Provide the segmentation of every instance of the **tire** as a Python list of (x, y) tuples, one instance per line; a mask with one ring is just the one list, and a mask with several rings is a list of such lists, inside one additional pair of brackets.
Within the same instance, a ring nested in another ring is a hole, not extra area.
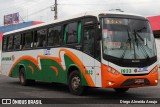
[(128, 91), (130, 89), (128, 88), (114, 88), (115, 91), (119, 93), (123, 93)]
[(19, 76), (20, 84), (24, 86), (28, 85), (29, 82), (26, 78), (25, 69), (23, 68), (21, 68), (19, 72)]
[(26, 79), (25, 69), (23, 68), (21, 68), (19, 72), (19, 76), (20, 84), (24, 86), (30, 85), (35, 83), (35, 80)]
[(68, 84), (70, 92), (75, 95), (82, 95), (84, 93), (85, 89), (85, 87), (81, 85), (81, 78), (79, 72), (76, 70), (72, 72), (69, 74), (69, 79)]

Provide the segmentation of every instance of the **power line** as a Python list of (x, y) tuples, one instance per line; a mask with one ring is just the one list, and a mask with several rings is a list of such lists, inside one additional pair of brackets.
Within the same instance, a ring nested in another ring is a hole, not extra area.
[[(78, 4), (66, 3), (67, 4), (63, 3), (57, 4), (60, 5), (94, 5), (99, 6), (103, 5), (101, 6), (106, 5), (117, 5), (115, 4), (127, 5), (131, 3), (123, 2), (124, 3), (120, 2), (122, 3), (109, 3), (105, 4), (107, 3), (103, 4)], [(142, 2), (135, 2), (131, 4), (140, 4), (138, 5), (148, 4), (148, 2), (144, 2), (140, 1)], [(150, 2), (153, 3), (157, 3), (155, 2)]]
[[(29, 16), (33, 16), (34, 14), (40, 13), (41, 11), (43, 11), (49, 8), (49, 6), (45, 7), (46, 8), (41, 9), (28, 15), (28, 9), (27, 9), (27, 16), (23, 17), (25, 18)], [(4, 15), (5, 13), (11, 12), (11, 10), (12, 10), (12, 13), (13, 13), (13, 9), (10, 10), (8, 10), (8, 12), (6, 12), (7, 11), (7, 9), (1, 10), (0, 11), (4, 11), (4, 14), (1, 12), (1, 16), (3, 14)], [(20, 8), (20, 7), (19, 8), (18, 7), (14, 9), (14, 11), (16, 11), (17, 12), (18, 11), (19, 13), (21, 12), (19, 11), (21, 9), (21, 11), (24, 11), (24, 9), (23, 9), (24, 7), (23, 8)], [(29, 7), (33, 5), (38, 5), (41, 4), (42, 1), (44, 1), (44, 0), (41, 0), (41, 2), (37, 3), (37, 4), (34, 3), (34, 4), (30, 4), (30, 6), (27, 5)], [(21, 19), (24, 21), (24, 19), (22, 18), (22, 16), (21, 16)], [(34, 6), (36, 8), (36, 6)], [(8, 9), (10, 9), (9, 7)], [(32, 8), (34, 10), (34, 8)], [(22, 3), (25, 4), (25, 3)], [(20, 3), (19, 3), (20, 4)], [(3, 17), (2, 18), (3, 18)]]
[(35, 15), (45, 10), (50, 8), (52, 6), (48, 6), (42, 9), (32, 13), (28, 15), (23, 17), (23, 18), (27, 18), (26, 17)]
[[(5, 9), (1, 9), (0, 12), (3, 12), (4, 10), (4, 12), (8, 10), (15, 9), (19, 9), (21, 7), (17, 7), (20, 6), (24, 8), (28, 8), (34, 5), (38, 5), (42, 3), (41, 2), (45, 1), (43, 0), (39, 0), (38, 4), (37, 1), (35, 4), (35, 2), (31, 4), (28, 4), (28, 2), (22, 2), (18, 4), (14, 3), (17, 5), (14, 5), (11, 7)], [(26, 6), (26, 4), (27, 4), (27, 5)], [(17, 8), (15, 8), (15, 7), (16, 7)]]

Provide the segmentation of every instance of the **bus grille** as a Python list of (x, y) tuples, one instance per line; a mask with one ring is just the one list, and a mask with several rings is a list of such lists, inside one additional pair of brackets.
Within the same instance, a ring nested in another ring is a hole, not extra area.
[(121, 86), (126, 86), (139, 85), (149, 85), (150, 83), (148, 79), (144, 78), (144, 83), (140, 84), (137, 84), (135, 83), (135, 79), (129, 79), (122, 83)]

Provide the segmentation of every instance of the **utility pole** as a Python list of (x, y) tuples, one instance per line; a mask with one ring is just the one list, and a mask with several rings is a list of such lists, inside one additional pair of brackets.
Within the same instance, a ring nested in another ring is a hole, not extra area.
[(55, 12), (54, 19), (55, 20), (58, 18), (57, 13), (58, 15), (57, 8), (57, 4), (58, 6), (57, 1), (58, 0), (55, 0), (55, 4), (51, 7), (51, 11), (54, 11)]
[(55, 0), (55, 14), (54, 19), (55, 21), (58, 17), (57, 16), (58, 11), (57, 13), (57, 0)]

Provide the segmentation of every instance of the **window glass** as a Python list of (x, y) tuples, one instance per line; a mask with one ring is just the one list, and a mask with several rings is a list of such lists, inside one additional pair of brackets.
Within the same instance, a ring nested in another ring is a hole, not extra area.
[(65, 32), (66, 38), (67, 42), (66, 40), (67, 44), (73, 43), (77, 43), (78, 41), (78, 33), (77, 29), (78, 31), (77, 25), (78, 27), (78, 23), (72, 23), (65, 26)]
[(34, 44), (35, 47), (44, 47), (46, 44), (46, 39), (47, 31), (48, 30), (45, 29), (41, 30), (35, 31), (35, 35)]
[(87, 26), (89, 27), (85, 27), (84, 30), (84, 37), (83, 41), (84, 45), (83, 47), (85, 48), (83, 49), (85, 53), (91, 56), (94, 56), (94, 39), (95, 31), (94, 26)]
[(8, 45), (7, 50), (9, 51), (13, 49), (13, 36), (9, 36), (8, 39)]
[(103, 49), (104, 55), (107, 55), (121, 59), (146, 59), (151, 58), (156, 56), (156, 50), (154, 38), (148, 21), (144, 20), (129, 19), (115, 18), (104, 18), (102, 22), (103, 28), (102, 26), (103, 45)]
[(7, 47), (7, 37), (3, 37), (3, 51), (6, 51)]
[(17, 50), (21, 49), (21, 34), (17, 35), (15, 35), (14, 38), (14, 49)]
[(27, 49), (33, 47), (33, 37), (32, 32), (27, 32), (29, 33), (24, 33), (23, 36), (23, 49)]
[(53, 35), (54, 34), (53, 30), (49, 29), (48, 40), (47, 46), (53, 46), (53, 38), (54, 40)]
[(63, 38), (61, 34), (62, 31), (60, 30), (62, 30), (61, 27), (62, 26), (56, 26), (54, 27), (49, 29), (48, 42), (48, 46), (52, 46), (59, 45), (63, 42)]

